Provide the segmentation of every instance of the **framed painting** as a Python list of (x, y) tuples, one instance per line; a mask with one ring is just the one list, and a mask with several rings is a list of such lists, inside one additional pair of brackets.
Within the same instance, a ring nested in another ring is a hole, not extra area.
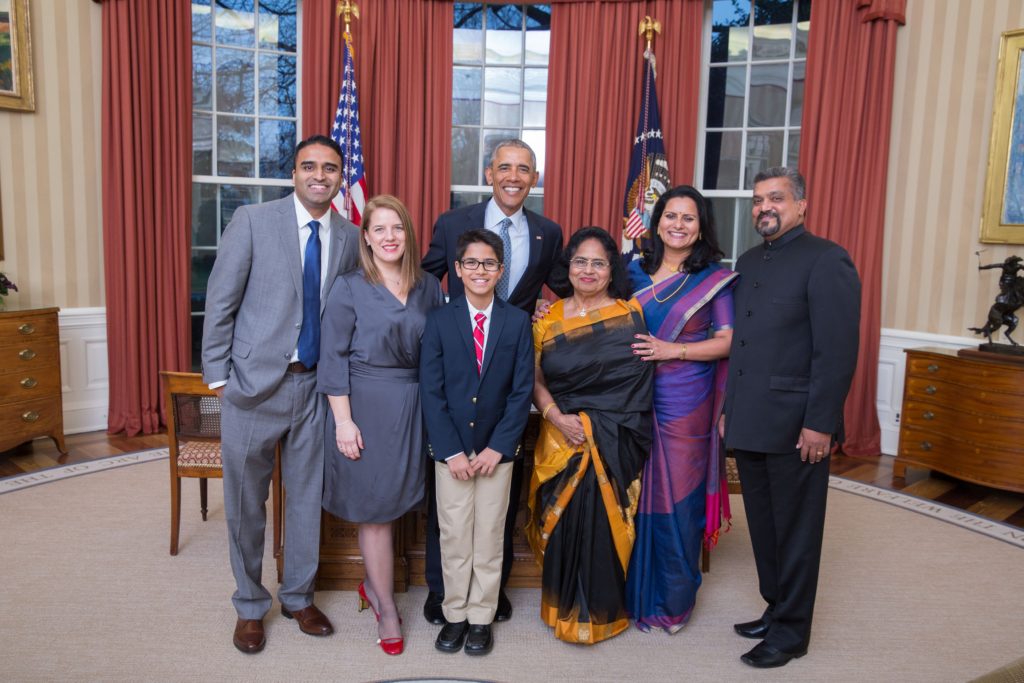
[(981, 228), (981, 241), (989, 243), (1024, 244), (1024, 28), (1002, 33), (1000, 44), (1000, 55), (997, 72), (996, 89)]
[(35, 107), (32, 75), (29, 0), (0, 0), (0, 109), (34, 111)]

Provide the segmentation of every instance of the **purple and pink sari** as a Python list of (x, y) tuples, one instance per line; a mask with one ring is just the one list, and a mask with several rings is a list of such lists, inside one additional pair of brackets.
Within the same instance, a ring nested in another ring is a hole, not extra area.
[[(658, 362), (654, 384), (654, 429), (652, 453), (643, 473), (641, 497), (635, 523), (636, 537), (627, 574), (626, 598), (628, 612), (640, 629), (661, 628), (673, 633), (688, 622), (701, 581), (700, 560), (702, 546), (714, 547), (723, 521), (730, 517), (723, 449), (715, 427), (722, 409), (727, 361), (671, 361)], [(655, 285), (635, 260), (629, 268), (636, 300), (641, 304), (650, 333), (665, 342), (695, 343), (709, 338), (715, 331), (733, 327), (732, 291), (737, 274), (716, 264), (692, 274), (679, 273)]]

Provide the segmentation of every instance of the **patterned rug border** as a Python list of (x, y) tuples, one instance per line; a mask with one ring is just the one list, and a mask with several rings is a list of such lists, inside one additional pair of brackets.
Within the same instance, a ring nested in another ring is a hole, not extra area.
[(107, 457), (100, 459), (65, 465), (60, 465), (20, 475), (14, 475), (0, 479), (0, 495), (30, 488), (38, 485), (98, 472), (168, 458), (168, 448), (164, 447)]
[(1024, 550), (1024, 529), (985, 518), (970, 512), (931, 500), (831, 475), (829, 483), (830, 488), (876, 500), (972, 531), (1009, 544)]

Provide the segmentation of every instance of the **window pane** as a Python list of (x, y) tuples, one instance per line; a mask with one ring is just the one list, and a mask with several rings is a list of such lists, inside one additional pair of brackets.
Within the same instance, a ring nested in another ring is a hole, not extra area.
[(489, 199), (491, 195), (472, 192), (452, 192), (451, 197), (450, 208), (453, 209), (476, 204)]
[(193, 114), (193, 175), (213, 175), (213, 147), (212, 124), (212, 115), (206, 114)]
[(292, 153), (296, 144), (296, 124), (294, 120), (282, 120), (266, 119), (259, 122), (260, 135), (260, 177), (286, 179), (292, 177)]
[(191, 263), (191, 311), (203, 311), (205, 306), (205, 294), (209, 277), (216, 257), (216, 250), (208, 249), (199, 250), (193, 249)]
[(790, 167), (795, 167), (798, 165), (799, 157), (801, 133), (798, 131), (790, 131), (787, 155), (786, 165)]
[(217, 185), (205, 183), (192, 183), (192, 225), (191, 238), (193, 247), (217, 247), (217, 216), (216, 211)]
[(740, 164), (742, 148), (742, 133), (738, 131), (732, 132), (706, 132), (704, 178), (703, 189), (710, 189), (739, 190)]
[(483, 39), (482, 22), (483, 8), (480, 3), (454, 3), (453, 52), (453, 61), (457, 63), (464, 62), (481, 62), (483, 57)]
[(481, 112), (481, 87), (482, 69), (474, 67), (453, 67), (453, 94), (452, 125), (479, 125)]
[(225, 230), (234, 214), (235, 210), (243, 205), (257, 203), (260, 192), (259, 186), (225, 185), (220, 186), (221, 205), (220, 210), (220, 217), (221, 233)]
[(486, 9), (486, 63), (515, 64), (521, 64), (523, 57), (523, 22), (522, 9), (515, 5), (488, 5)]
[(805, 71), (805, 62), (794, 63), (793, 76), (793, 81), (791, 93), (790, 120), (789, 126), (801, 126), (804, 91)]
[(746, 163), (746, 174), (744, 188), (749, 190), (753, 188), (753, 178), (759, 172), (771, 167), (782, 165), (784, 157), (784, 131), (765, 131), (763, 132), (749, 132), (747, 136)]
[[(293, 186), (263, 186), (261, 194), (261, 201), (266, 202), (282, 198), (289, 195), (293, 190)], [(289, 155), (289, 165), (292, 165), (290, 160), (292, 153), (290, 150)]]
[(518, 128), (521, 124), (521, 88), (522, 70), (513, 68), (486, 68), (485, 73), (484, 116), (484, 124), (491, 126), (510, 126)]
[(522, 134), (522, 140), (528, 144), (533, 149), (537, 159), (537, 170), (539, 173), (538, 187), (544, 187), (545, 154), (546, 134), (545, 130), (524, 130)]
[(530, 5), (525, 7), (526, 13), (525, 64), (547, 65), (549, 61), (550, 47), (550, 23), (551, 11), (549, 6), (543, 5)]
[(790, 43), (792, 39), (792, 27), (793, 5), (792, 0), (755, 0), (753, 59), (788, 59), (790, 51)]
[(491, 154), (496, 146), (500, 141), (512, 138), (517, 138), (519, 135), (519, 130), (500, 129), (502, 130), (483, 130), (483, 141), (484, 151), (483, 158), (485, 167), (489, 163)]
[(259, 56), (259, 72), (260, 94), (259, 112), (261, 116), (296, 117), (296, 56), (264, 53)]
[(217, 53), (217, 94), (216, 107), (218, 111), (242, 114), (255, 114), (254, 90), (255, 86), (255, 51), (220, 48)]
[(259, 13), (259, 48), (296, 52), (297, 45), (296, 0), (260, 0)]
[[(733, 260), (733, 249), (735, 242), (736, 206), (737, 198), (731, 197), (711, 197), (709, 199), (715, 219), (715, 230), (719, 245), (727, 260)], [(707, 226), (701, 226), (705, 231)]]
[(216, 41), (218, 44), (255, 47), (255, 23), (254, 0), (217, 0), (216, 19)]
[(796, 46), (795, 55), (799, 58), (806, 57), (809, 37), (811, 0), (798, 0)]
[(737, 239), (736, 248), (736, 255), (739, 256), (751, 248), (763, 243), (763, 238), (754, 230), (753, 225), (752, 210), (753, 206), (752, 199), (747, 197), (737, 198), (737, 211), (736, 234)]
[(750, 38), (748, 25), (749, 21), (749, 3), (730, 0), (715, 0), (713, 7), (711, 50), (711, 62), (742, 61), (746, 59)]
[(217, 174), (223, 176), (232, 176), (253, 177), (255, 170), (255, 119), (217, 115)]
[(213, 111), (213, 56), (211, 47), (193, 45), (192, 49), (193, 63), (193, 108), (201, 109), (209, 111)]
[(192, 370), (196, 372), (201, 371), (201, 354), (202, 332), (204, 316), (200, 315), (193, 315), (191, 318), (191, 352)]
[(210, 0), (192, 0), (191, 9), (192, 37), (193, 41), (205, 42), (209, 43), (212, 42), (212, 22)]
[(452, 128), (452, 162), (451, 185), (476, 185), (483, 184), (481, 165), (479, 155), (479, 143), (480, 131), (476, 128)]
[(541, 195), (530, 194), (524, 201), (524, 208), (539, 214), (543, 215), (543, 196)]
[(524, 101), (523, 126), (536, 127), (544, 127), (546, 122), (546, 102), (548, 69), (524, 69), (525, 83), (523, 94)]
[(707, 128), (730, 127), (743, 127), (743, 112), (746, 78), (746, 66), (737, 66), (735, 67), (714, 67), (709, 70)]
[(788, 65), (784, 64), (751, 66), (750, 101), (748, 111), (748, 123), (749, 127), (768, 126), (785, 126), (785, 112), (788, 78)]

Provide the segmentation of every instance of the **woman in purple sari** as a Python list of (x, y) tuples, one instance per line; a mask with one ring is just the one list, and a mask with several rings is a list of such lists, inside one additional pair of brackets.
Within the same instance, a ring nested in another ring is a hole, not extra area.
[(722, 449), (715, 425), (721, 410), (733, 321), (732, 290), (738, 275), (718, 264), (723, 255), (718, 245), (710, 203), (692, 186), (678, 186), (661, 195), (652, 212), (650, 243), (643, 256), (628, 266), (635, 297), (642, 307), (650, 335), (637, 335), (633, 353), (656, 364), (654, 391), (655, 426), (652, 453), (643, 474), (641, 495), (636, 520), (636, 537), (627, 574), (627, 609), (639, 629), (661, 628), (672, 634), (681, 629), (690, 617), (701, 581), (699, 564), (702, 544), (713, 548), (723, 519), (730, 517)]

